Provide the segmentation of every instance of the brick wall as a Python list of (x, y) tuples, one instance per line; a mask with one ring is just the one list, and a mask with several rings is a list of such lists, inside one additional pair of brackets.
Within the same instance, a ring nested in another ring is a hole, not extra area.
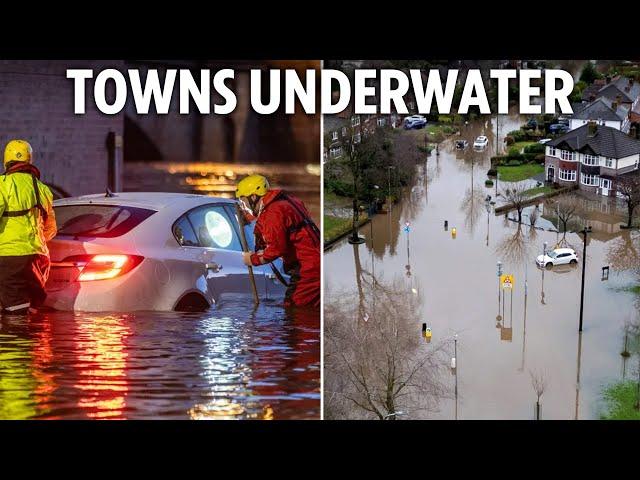
[[(93, 68), (95, 73), (105, 68), (122, 68), (123, 61), (38, 61), (0, 60), (0, 147), (3, 151), (7, 141), (14, 138), (24, 139), (30, 142), (34, 150), (34, 163), (40, 168), (44, 181), (59, 187), (73, 195), (102, 192), (106, 188), (108, 177), (106, 138), (110, 130), (122, 135), (124, 127), (124, 114), (104, 115), (98, 111), (92, 101), (87, 101), (85, 115), (73, 115), (73, 81), (66, 78), (66, 68)], [(87, 97), (91, 98), (92, 81), (87, 81)]]

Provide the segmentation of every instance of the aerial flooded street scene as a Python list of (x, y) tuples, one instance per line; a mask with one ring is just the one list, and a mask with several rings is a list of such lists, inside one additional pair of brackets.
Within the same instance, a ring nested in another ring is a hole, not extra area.
[[(270, 67), (319, 68), (321, 62), (169, 61), (0, 61), (0, 134), (7, 172), (17, 163), (9, 146), (17, 145), (38, 179), (50, 188), (54, 201), (47, 218), (56, 217), (57, 233), (40, 252), (51, 257), (44, 304), (11, 302), (9, 277), (0, 277), (0, 419), (320, 419), (320, 300), (303, 302), (296, 285), (305, 281), (291, 276), (286, 264), (297, 258), (296, 250), (305, 242), (306, 260), (316, 265), (303, 293), (310, 299), (309, 283), (319, 282), (320, 241), (309, 226), (320, 222), (320, 116), (302, 114), (259, 116), (248, 105), (249, 69)], [(239, 106), (230, 116), (183, 114), (174, 100), (167, 115), (139, 115), (132, 100), (118, 113), (104, 116), (88, 101), (86, 115), (73, 115), (73, 83), (64, 76), (68, 68), (103, 68), (107, 64), (120, 70), (136, 69), (149, 79), (154, 70), (164, 79), (168, 71), (235, 68)], [(258, 236), (258, 228), (278, 231), (280, 223), (265, 224), (266, 213), (277, 207), (277, 216), (306, 223), (279, 252)], [(2, 235), (25, 228), (16, 219), (3, 216), (0, 225), (0, 255), (10, 242)], [(6, 174), (7, 182), (26, 174)], [(24, 191), (34, 191), (29, 176)], [(263, 249), (273, 255), (262, 263)]]
[[(574, 74), (573, 115), (523, 115), (514, 104), (506, 115), (414, 115), (324, 115), (325, 254), (324, 259), (324, 411), (326, 419), (569, 419), (638, 418), (638, 296), (640, 248), (635, 207), (640, 201), (638, 159), (640, 155), (638, 67), (629, 62), (569, 61), (512, 62), (516, 68), (564, 68)], [(471, 62), (442, 62), (429, 68), (466, 70)], [(369, 68), (404, 68), (405, 61), (370, 62)], [(346, 71), (362, 62), (335, 62)], [(502, 68), (499, 62), (487, 62), (474, 68)]]

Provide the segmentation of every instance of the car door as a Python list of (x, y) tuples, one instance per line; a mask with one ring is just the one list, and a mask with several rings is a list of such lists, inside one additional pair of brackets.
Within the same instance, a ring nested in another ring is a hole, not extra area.
[(569, 258), (570, 254), (566, 253), (562, 253), (558, 255), (557, 258), (556, 264), (560, 265), (569, 263)]
[[(265, 265), (253, 267), (254, 276), (260, 297), (266, 299), (270, 299), (283, 297), (287, 286), (282, 283), (281, 279), (288, 283), (289, 277), (284, 273), (281, 259), (277, 259), (270, 265)], [(255, 238), (254, 233), (255, 221), (244, 226), (245, 237), (247, 241), (249, 251), (255, 251)], [(234, 205), (226, 205), (225, 207), (230, 215), (234, 220), (234, 226), (239, 231), (239, 221), (237, 212)]]
[(211, 204), (196, 208), (187, 213), (187, 217), (197, 237), (198, 245), (207, 255), (207, 263), (205, 267), (208, 271), (207, 280), (220, 299), (230, 295), (251, 296), (252, 292), (248, 274), (248, 269), (244, 264), (242, 258), (242, 246), (238, 231), (234, 225), (236, 221), (221, 202), (217, 204)]

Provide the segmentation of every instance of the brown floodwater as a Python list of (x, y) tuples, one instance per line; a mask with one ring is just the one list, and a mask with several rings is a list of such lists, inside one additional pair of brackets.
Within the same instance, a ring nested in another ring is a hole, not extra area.
[[(535, 257), (542, 253), (543, 241), (552, 246), (563, 236), (555, 231), (555, 210), (540, 204), (536, 230), (494, 214), (493, 207), (485, 202), (486, 195), (495, 196), (495, 189), (484, 186), (491, 155), (495, 155), (495, 123), (478, 121), (463, 129), (461, 137), (454, 137), (441, 145), (439, 156), (431, 155), (425, 163), (417, 166), (416, 182), (389, 215), (380, 214), (359, 230), (367, 242), (355, 248), (343, 239), (324, 254), (325, 303), (348, 292), (357, 292), (357, 272), (363, 269), (374, 274), (380, 284), (404, 277), (408, 297), (419, 296), (414, 315), (405, 321), (415, 324), (415, 335), (420, 336), (423, 321), (433, 330), (432, 342), (423, 346), (426, 350), (457, 335), (458, 413), (459, 419), (533, 419), (536, 397), (529, 372), (543, 375), (547, 385), (541, 398), (542, 419), (597, 419), (602, 411), (601, 392), (604, 385), (632, 374), (632, 362), (621, 357), (624, 323), (637, 317), (635, 296), (625, 289), (638, 281), (631, 268), (639, 264), (637, 232), (619, 230), (626, 210), (611, 199), (581, 196), (580, 218), (569, 229), (588, 223), (594, 230), (588, 241), (585, 283), (583, 335), (578, 335), (582, 257), (582, 237), (569, 232), (565, 239), (577, 250), (580, 260), (578, 267), (565, 266), (543, 271), (535, 266)], [(485, 151), (454, 151), (453, 140), (464, 137), (471, 144), (477, 135), (486, 134), (491, 142)], [(438, 410), (427, 418), (454, 419), (453, 374), (442, 379), (450, 384), (450, 399), (439, 400)], [(499, 297), (497, 266), (499, 259), (503, 264), (503, 273), (514, 274), (515, 284), (512, 296)], [(518, 127), (521, 121), (517, 114), (500, 119), (500, 135)], [(609, 280), (602, 280), (601, 267), (610, 265)], [(410, 222), (410, 233), (404, 231), (405, 222)], [(529, 216), (535, 207), (529, 207), (524, 214)], [(499, 191), (508, 185), (500, 182)]]
[[(0, 419), (318, 419), (320, 415), (320, 313), (300, 312), (293, 316), (277, 303), (263, 302), (256, 310), (248, 294), (245, 298), (225, 302), (200, 315), (169, 312), (102, 313), (58, 312), (39, 313), (28, 318), (0, 316)], [(273, 186), (284, 188), (303, 199), (316, 220), (320, 209), (319, 167), (292, 165), (250, 165), (201, 163), (181, 164), (135, 164), (125, 164), (125, 190), (183, 192), (231, 197), (238, 177), (251, 172), (261, 172), (270, 177)]]

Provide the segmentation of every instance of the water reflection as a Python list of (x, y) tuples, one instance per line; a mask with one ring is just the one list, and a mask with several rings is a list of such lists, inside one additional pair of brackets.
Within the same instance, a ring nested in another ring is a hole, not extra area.
[(293, 317), (277, 305), (264, 304), (256, 311), (239, 303), (227, 302), (223, 308), (204, 314), (150, 313), (90, 315), (57, 312), (33, 316), (28, 319), (1, 317), (0, 331), (0, 418), (60, 418), (141, 419), (164, 418), (254, 418), (258, 419), (319, 418), (320, 397), (319, 316), (317, 312), (298, 311)]

